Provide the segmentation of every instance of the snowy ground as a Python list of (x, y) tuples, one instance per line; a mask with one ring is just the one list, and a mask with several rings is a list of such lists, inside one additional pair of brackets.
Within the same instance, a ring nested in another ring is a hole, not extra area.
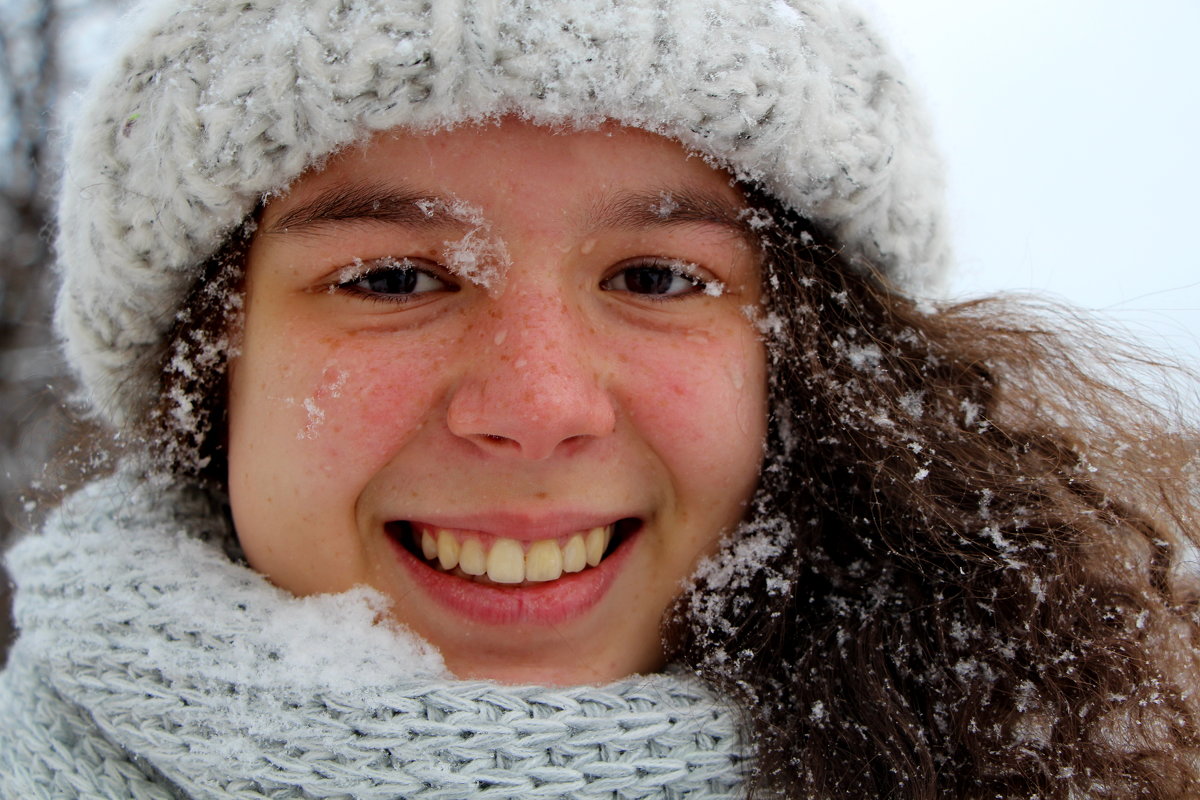
[(1008, 290), (1050, 293), (1113, 318), (1154, 347), (1170, 351), (1200, 367), (1200, 150), (1200, 50), (1194, 43), (1200, 24), (1200, 3), (1195, 0), (1150, 0), (1137, 4), (1100, 0), (874, 0), (919, 83), (925, 87), (948, 163), (960, 272), (954, 291), (961, 295)]

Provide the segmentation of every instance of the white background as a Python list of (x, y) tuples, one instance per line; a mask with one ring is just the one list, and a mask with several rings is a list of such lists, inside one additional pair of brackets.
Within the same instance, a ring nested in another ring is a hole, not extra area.
[(1196, 367), (1200, 360), (1200, 0), (1040, 0), (874, 0), (873, 7), (930, 103), (940, 145), (946, 155), (959, 270), (953, 293), (962, 296), (1012, 290), (1052, 295), (1111, 317), (1156, 349), (1171, 351)]

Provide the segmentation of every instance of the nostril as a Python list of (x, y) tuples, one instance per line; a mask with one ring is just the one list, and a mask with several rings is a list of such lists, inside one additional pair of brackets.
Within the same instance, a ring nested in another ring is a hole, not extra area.
[(447, 424), (451, 432), (497, 454), (505, 452), (536, 460), (552, 455), (561, 443), (571, 439), (577, 445), (588, 439), (608, 435), (614, 430), (616, 414), (611, 397), (598, 377), (585, 372), (564, 374), (556, 367), (553, 375), (506, 374), (501, 376), (485, 368), (472, 372), (454, 392), (447, 410)]
[(508, 437), (502, 435), (489, 433), (472, 434), (469, 438), (473, 438), (477, 442), (477, 446), (481, 447), (488, 451), (498, 453), (511, 451), (515, 453), (521, 451), (522, 447), (520, 442)]

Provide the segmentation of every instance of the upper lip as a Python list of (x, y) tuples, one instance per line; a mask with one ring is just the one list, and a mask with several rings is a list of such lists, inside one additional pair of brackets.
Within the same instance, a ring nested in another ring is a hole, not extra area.
[(534, 515), (510, 512), (499, 512), (422, 515), (402, 518), (404, 521), (434, 528), (477, 532), (494, 536), (524, 541), (551, 539), (612, 524), (637, 515), (624, 513), (581, 511), (559, 511)]

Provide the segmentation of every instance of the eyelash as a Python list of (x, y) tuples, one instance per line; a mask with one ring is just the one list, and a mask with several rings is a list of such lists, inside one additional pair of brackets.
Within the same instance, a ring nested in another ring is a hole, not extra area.
[[(441, 291), (458, 292), (459, 286), (443, 275), (440, 269), (422, 267), (423, 259), (385, 257), (366, 262), (357, 261), (340, 272), (338, 281), (330, 285), (330, 291), (340, 291), (374, 302), (397, 304), (410, 303), (423, 296)], [(683, 261), (665, 258), (636, 258), (620, 262), (600, 283), (600, 288), (605, 291), (623, 292), (656, 303), (676, 301), (699, 293), (712, 294), (714, 287), (718, 294), (723, 286), (719, 282), (707, 280), (696, 274), (700, 270), (697, 266)], [(652, 291), (638, 292), (629, 287), (616, 285), (628, 281), (629, 274), (634, 270), (657, 271), (685, 281), (691, 286), (680, 291)], [(401, 275), (413, 285), (401, 287), (404, 291), (397, 291), (392, 287), (377, 289), (359, 285), (367, 281), (394, 279)], [(422, 279), (436, 281), (437, 287), (420, 287)]]
[[(441, 274), (439, 270), (424, 268), (417, 259), (384, 257), (364, 263), (360, 262), (343, 270), (339, 281), (331, 286), (331, 291), (342, 291), (371, 301), (385, 303), (409, 303), (425, 295), (441, 291), (456, 292), (459, 287)], [(392, 278), (399, 275), (412, 276), (413, 286), (405, 291), (382, 291), (360, 286), (364, 281)], [(435, 288), (428, 288), (418, 291), (422, 279), (431, 279), (439, 285)]]
[[(639, 258), (621, 262), (601, 284), (601, 288), (610, 291), (623, 291), (654, 302), (667, 302), (681, 299), (700, 293), (709, 293), (710, 287), (720, 287), (719, 282), (706, 280), (696, 273), (700, 270), (696, 265), (677, 260), (665, 258)], [(626, 276), (631, 270), (645, 270), (660, 270), (671, 274), (672, 278), (680, 278), (690, 283), (691, 289), (675, 293), (634, 292), (628, 288), (614, 288), (611, 284)]]

